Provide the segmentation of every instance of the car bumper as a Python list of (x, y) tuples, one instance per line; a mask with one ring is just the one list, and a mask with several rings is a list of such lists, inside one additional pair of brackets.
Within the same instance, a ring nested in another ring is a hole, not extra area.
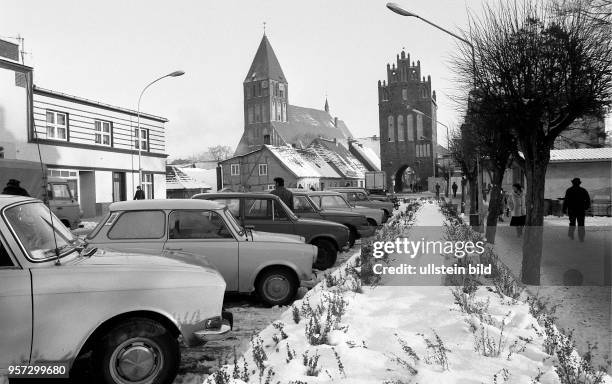
[(232, 330), (233, 326), (233, 315), (227, 311), (223, 311), (221, 318), (217, 321), (212, 322), (209, 326), (207, 323), (208, 320), (204, 322), (204, 329), (194, 332), (194, 337), (201, 342), (208, 342), (217, 340), (221, 340), (226, 338), (228, 333)]
[(368, 226), (362, 226), (357, 228), (357, 232), (358, 232), (360, 238), (370, 237), (371, 236), (375, 233), (376, 229), (376, 227), (371, 225), (366, 225)]

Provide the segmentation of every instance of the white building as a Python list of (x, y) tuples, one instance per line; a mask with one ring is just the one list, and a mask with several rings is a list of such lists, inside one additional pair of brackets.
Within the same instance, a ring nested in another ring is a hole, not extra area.
[[(39, 161), (39, 149), (42, 161), (47, 167), (49, 175), (69, 179), (86, 218), (102, 214), (111, 202), (131, 199), (137, 185), (141, 184), (148, 198), (166, 198), (165, 175), (166, 156), (165, 149), (165, 118), (144, 113), (140, 113), (140, 131), (137, 125), (137, 112), (135, 111), (45, 89), (33, 85), (33, 69), (13, 61), (0, 59), (0, 148), (0, 158)], [(141, 149), (142, 181), (138, 183), (139, 156), (138, 151), (139, 145)]]

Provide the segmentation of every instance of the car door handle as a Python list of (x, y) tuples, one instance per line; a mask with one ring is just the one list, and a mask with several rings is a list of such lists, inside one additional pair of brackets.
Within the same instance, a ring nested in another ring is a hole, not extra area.
[(180, 248), (166, 248), (166, 250), (173, 251), (181, 251), (184, 249)]
[(59, 210), (63, 209), (64, 208), (60, 206), (56, 208), (58, 209)]

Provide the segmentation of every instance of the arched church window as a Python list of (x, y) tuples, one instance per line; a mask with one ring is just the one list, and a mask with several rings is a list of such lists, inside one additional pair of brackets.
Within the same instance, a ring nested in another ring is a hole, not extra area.
[(404, 128), (405, 130), (404, 123), (404, 117), (403, 115), (399, 115), (397, 119), (398, 120), (397, 123), (398, 128), (397, 133), (398, 137), (398, 141), (404, 141)]

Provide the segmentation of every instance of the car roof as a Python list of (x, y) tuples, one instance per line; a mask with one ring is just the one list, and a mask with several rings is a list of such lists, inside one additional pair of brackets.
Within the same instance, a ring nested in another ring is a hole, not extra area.
[(269, 198), (278, 199), (278, 196), (263, 191), (261, 192), (226, 192), (208, 193), (204, 193), (193, 195), (192, 199), (204, 200), (208, 198), (231, 198), (246, 197)]
[(109, 205), (109, 210), (114, 211), (138, 210), (157, 209), (219, 209), (224, 207), (224, 205), (216, 202), (203, 200), (185, 199), (153, 199), (149, 200), (137, 200), (116, 202)]
[(30, 197), (14, 195), (0, 194), (0, 207), (3, 207), (17, 202), (28, 201), (41, 202), (40, 200)]
[(299, 195), (341, 195), (340, 193), (335, 191), (329, 190), (317, 191), (303, 190), (297, 189), (299, 190), (292, 190), (293, 193)]
[(365, 190), (364, 188), (354, 187), (332, 187), (329, 189), (335, 190), (346, 191), (365, 192)]

